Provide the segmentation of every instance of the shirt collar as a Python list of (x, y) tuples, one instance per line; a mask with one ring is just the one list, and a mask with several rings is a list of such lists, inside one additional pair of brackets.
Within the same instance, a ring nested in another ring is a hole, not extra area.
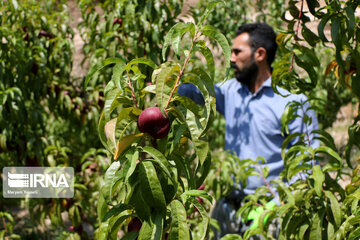
[[(271, 88), (271, 76), (266, 80), (264, 82), (258, 90), (258, 91), (253, 94), (253, 96), (255, 96), (264, 88)], [(235, 81), (239, 83), (239, 89), (244, 89), (244, 90), (246, 89), (250, 94), (250, 92), (245, 84), (241, 83), (236, 80), (236, 78), (234, 78)]]
[(253, 94), (253, 96), (257, 96), (263, 89), (267, 88), (271, 88), (271, 76), (266, 80), (264, 82), (258, 90), (258, 91)]

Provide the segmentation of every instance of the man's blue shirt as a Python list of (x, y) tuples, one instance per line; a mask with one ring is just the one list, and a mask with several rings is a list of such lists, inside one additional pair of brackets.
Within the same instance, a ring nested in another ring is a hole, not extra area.
[[(286, 97), (276, 94), (271, 87), (271, 78), (268, 78), (258, 91), (254, 94), (250, 92), (247, 86), (239, 82), (235, 79), (231, 79), (220, 85), (215, 85), (216, 106), (218, 111), (225, 117), (226, 124), (225, 143), (225, 149), (233, 151), (237, 154), (240, 159), (251, 159), (255, 160), (259, 157), (263, 157), (267, 162), (261, 165), (269, 167), (268, 181), (278, 178), (280, 173), (284, 169), (284, 165), (281, 155), (281, 146), (286, 137), (281, 134), (281, 117), (287, 105), (290, 101), (305, 101), (306, 97), (302, 95), (289, 94), (285, 89), (277, 89), (283, 95), (289, 95)], [(310, 110), (306, 113), (312, 118), (312, 124), (306, 128), (302, 118), (297, 118), (289, 123), (289, 133), (299, 132), (303, 133), (306, 129), (310, 132), (318, 128), (317, 118), (314, 111)], [(203, 103), (203, 98), (197, 88), (191, 84), (182, 84), (178, 91), (180, 95), (189, 97), (199, 104)], [(263, 180), (255, 175), (248, 178), (248, 184), (244, 190), (245, 194), (252, 194), (259, 187), (265, 184)], [(318, 145), (318, 141), (312, 141), (314, 148)], [(301, 116), (304, 114), (300, 111), (297, 113)]]

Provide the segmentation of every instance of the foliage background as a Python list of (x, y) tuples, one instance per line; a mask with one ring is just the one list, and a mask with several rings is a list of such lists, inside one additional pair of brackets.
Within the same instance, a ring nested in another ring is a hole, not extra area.
[[(148, 57), (157, 63), (161, 62), (161, 44), (166, 33), (174, 23), (184, 16), (181, 1), (171, 1), (165, 6), (162, 1), (151, 1), (151, 5), (144, 1), (31, 1), (0, 1), (1, 12), (0, 93), (0, 158), (1, 166), (35, 166), (72, 166), (77, 170), (76, 193), (74, 200), (40, 200), (18, 201), (1, 198), (0, 203), (3, 223), (1, 235), (18, 234), (22, 239), (43, 238), (54, 236), (91, 238), (92, 234), (98, 226), (96, 215), (97, 194), (104, 174), (109, 165), (109, 155), (103, 148), (96, 131), (100, 112), (104, 104), (103, 92), (105, 85), (111, 77), (111, 70), (101, 71), (90, 84), (89, 91), (85, 91), (82, 84), (89, 67), (106, 58), (116, 56), (128, 61), (136, 57)], [(226, 36), (230, 42), (234, 35), (234, 31), (239, 24), (256, 20), (266, 21), (278, 30), (287, 30), (281, 17), (289, 3), (299, 8), (300, 1), (263, 1), (226, 1), (225, 6), (220, 6), (208, 17), (208, 23), (220, 29)], [(337, 78), (332, 72), (325, 76), (326, 64), (322, 64), (315, 69), (320, 73), (315, 88), (305, 91), (306, 96), (316, 99), (313, 103), (317, 108), (322, 129), (329, 129), (337, 119), (340, 107), (349, 103), (358, 104), (357, 97), (343, 84), (336, 84)], [(210, 144), (214, 158), (212, 170), (216, 173), (225, 158), (220, 152), (224, 143), (221, 135), (224, 124), (224, 118), (217, 116), (210, 131)], [(214, 178), (209, 178), (206, 190), (212, 191), (217, 200), (229, 191), (229, 184), (218, 184), (232, 174), (233, 165), (222, 166), (223, 172)], [(84, 43), (81, 69), (75, 69), (74, 42), (80, 35)], [(317, 43), (314, 48), (319, 58), (325, 63), (333, 61), (326, 58), (334, 52)], [(187, 13), (197, 19), (209, 1), (201, 0)], [(70, 28), (74, 25), (68, 6), (76, 6), (82, 19), (76, 29)], [(351, 161), (356, 167), (358, 154), (356, 145), (351, 150)], [(22, 209), (26, 209), (30, 216), (28, 222), (20, 221), (19, 217), (23, 213)], [(224, 70), (219, 66), (216, 71), (217, 79), (223, 79)], [(342, 144), (336, 148), (340, 155), (344, 154), (346, 144)], [(341, 129), (339, 135), (347, 135), (347, 130)], [(113, 22), (124, 15), (122, 22)], [(295, 20), (298, 17), (295, 10), (292, 14)], [(305, 71), (299, 69), (299, 73), (305, 75)], [(85, 75), (76, 74), (77, 70)]]

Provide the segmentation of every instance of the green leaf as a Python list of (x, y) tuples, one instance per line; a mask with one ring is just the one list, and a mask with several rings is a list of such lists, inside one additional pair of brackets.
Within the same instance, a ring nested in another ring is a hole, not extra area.
[(205, 58), (207, 62), (208, 70), (209, 73), (212, 80), (214, 80), (215, 76), (215, 64), (213, 55), (210, 49), (206, 46), (205, 45), (205, 41), (196, 41), (195, 44), (194, 50), (199, 50)]
[(97, 204), (97, 215), (99, 219), (103, 219), (107, 212), (108, 208), (108, 206), (105, 200), (101, 191), (100, 190), (100, 194)]
[(106, 124), (104, 110), (101, 113), (99, 121), (98, 128), (99, 136), (100, 140), (105, 148), (110, 152), (112, 151), (112, 148), (108, 145), (107, 140), (107, 139), (105, 131), (105, 126)]
[(342, 163), (342, 160), (338, 153), (329, 147), (325, 146), (321, 146), (319, 147), (315, 149), (314, 148), (315, 153), (320, 153), (318, 152), (325, 153), (336, 160), (340, 163)]
[(168, 62), (161, 65), (155, 70), (154, 71), (152, 75), (152, 81), (157, 84), (156, 85), (156, 97), (159, 109), (163, 109), (167, 102), (169, 97), (172, 90), (172, 87), (167, 86), (167, 84), (171, 79), (174, 80), (172, 77), (173, 74), (180, 74), (180, 69), (181, 69), (180, 65), (169, 62)]
[(340, 18), (336, 18), (332, 21), (331, 28), (331, 33), (332, 41), (338, 49), (339, 48), (341, 47), (341, 38), (340, 34), (341, 20)]
[(172, 100), (178, 102), (187, 109), (188, 109), (194, 113), (194, 114), (197, 118), (201, 118), (202, 112), (203, 111), (202, 107), (197, 104), (191, 99), (187, 97), (183, 96), (179, 96), (181, 97), (176, 97)]
[(295, 199), (293, 194), (290, 190), (289, 187), (286, 186), (282, 180), (276, 179), (271, 181), (275, 183), (278, 185), (278, 192), (282, 191), (286, 194), (286, 198), (289, 205), (289, 207), (291, 207), (295, 205)]
[(123, 60), (119, 58), (111, 57), (113, 58), (108, 58), (102, 61), (97, 63), (92, 67), (91, 68), (87, 76), (86, 77), (84, 85), (85, 89), (86, 88), (89, 82), (95, 73), (108, 65), (116, 63), (123, 63)]
[(134, 192), (130, 200), (130, 202), (134, 204), (135, 210), (136, 213), (139, 218), (143, 220), (147, 220), (150, 217), (151, 213), (151, 209), (144, 199), (140, 190), (138, 186), (137, 188), (135, 188)]
[(302, 25), (303, 29), (302, 27), (302, 35), (308, 44), (309, 43), (312, 47), (316, 47), (315, 46), (318, 41), (318, 36), (315, 34), (309, 29), (304, 25)]
[(125, 63), (126, 62), (122, 62), (118, 63), (114, 66), (111, 81), (118, 89), (118, 90), (120, 89), (125, 90), (121, 87), (120, 83), (123, 71), (124, 71)]
[(304, 237), (306, 232), (306, 230), (307, 232), (309, 228), (309, 224), (305, 223), (306, 224), (302, 224), (300, 227), (298, 235), (299, 238), (297, 239), (305, 239)]
[(360, 227), (358, 227), (350, 233), (348, 240), (355, 240), (360, 239)]
[(309, 10), (310, 11), (312, 15), (317, 16), (318, 16), (318, 12), (314, 9), (321, 6), (320, 5), (317, 0), (306, 0)]
[(121, 239), (124, 240), (136, 240), (138, 237), (139, 231), (133, 231), (128, 233)]
[(175, 178), (174, 179), (174, 174), (168, 161), (162, 153), (158, 150), (154, 148), (147, 146), (146, 146), (142, 148), (143, 152), (145, 152), (149, 154), (154, 159), (154, 163), (170, 178), (174, 185), (175, 189), (177, 189), (177, 182)]
[(118, 161), (114, 161), (109, 167), (106, 172), (104, 178), (104, 184), (101, 189), (102, 196), (104, 197), (105, 201), (109, 204), (111, 204), (112, 197), (111, 188), (113, 181), (114, 176), (115, 178), (115, 173), (117, 172), (120, 167), (120, 162)]
[(318, 75), (316, 71), (314, 69), (314, 65), (312, 65), (306, 61), (301, 60), (298, 56), (295, 56), (295, 61), (298, 66), (302, 68), (307, 72), (309, 77), (312, 83), (304, 82), (304, 84), (309, 84), (308, 88), (312, 87), (315, 87), (318, 79)]
[(214, 94), (214, 88), (212, 84), (209, 84), (209, 78), (207, 74), (203, 75), (203, 71), (194, 69), (196, 70), (186, 74), (186, 78), (182, 80), (185, 83), (191, 83), (195, 85), (200, 91), (204, 98), (205, 102), (205, 108), (206, 110), (204, 114), (203, 118), (199, 119), (195, 118), (192, 113), (188, 113), (187, 117), (187, 121), (192, 121), (191, 124), (192, 129), (190, 129), (192, 136), (198, 138), (202, 136), (205, 132), (208, 127), (209, 122), (211, 115), (211, 111), (216, 111), (215, 108), (216, 108)]
[(220, 239), (221, 240), (243, 240), (243, 239), (240, 235), (236, 234), (227, 234)]
[(342, 212), (341, 211), (341, 207), (336, 197), (329, 191), (325, 191), (325, 195), (330, 201), (330, 205), (331, 209), (335, 222), (337, 228), (340, 227), (342, 218), (341, 217)]
[(121, 213), (127, 210), (131, 209), (131, 206), (126, 204), (121, 204), (123, 203), (119, 204), (111, 208), (106, 214), (101, 221), (103, 222), (107, 221), (112, 217)]
[[(104, 105), (105, 119), (107, 123), (110, 119), (110, 116), (111, 112), (116, 108), (112, 107), (114, 102), (115, 102), (116, 98), (119, 97), (120, 94), (122, 94), (122, 92), (123, 91), (116, 88), (107, 92), (105, 96), (105, 103)], [(120, 103), (116, 106), (116, 107), (120, 105)]]
[(181, 49), (181, 40), (184, 34), (185, 34), (188, 30), (193, 38), (195, 34), (195, 26), (192, 22), (187, 23), (179, 22), (173, 26), (165, 37), (164, 44), (162, 48), (162, 55), (164, 62), (166, 58), (166, 52), (170, 44), (171, 44), (173, 48), (176, 55), (179, 56)]
[(188, 190), (188, 191), (183, 192), (181, 196), (183, 197), (187, 196), (188, 197), (201, 197), (205, 198), (211, 202), (212, 202), (212, 198), (206, 191), (202, 190)]
[(219, 3), (225, 3), (222, 1), (212, 1), (207, 4), (207, 7), (205, 11), (201, 17), (199, 22), (197, 26), (200, 28), (203, 24), (203, 23), (207, 18), (215, 6)]
[(140, 230), (138, 240), (161, 240), (163, 228), (163, 218), (161, 213), (155, 211), (151, 216), (152, 217), (144, 221)]
[[(207, 157), (209, 150), (209, 143), (206, 141), (193, 136), (192, 134), (192, 138), (191, 141), (193, 142), (195, 149), (197, 155), (201, 164), (202, 165), (203, 165)], [(193, 125), (194, 122), (190, 122), (192, 121), (189, 119), (187, 119), (187, 121), (189, 128), (190, 132), (195, 129)], [(188, 115), (191, 115), (193, 113), (188, 113)]]
[(348, 23), (348, 38), (349, 40), (354, 37), (354, 29), (356, 28), (355, 19), (355, 13), (353, 9), (354, 8), (349, 7), (345, 7), (346, 15), (347, 13)]
[(202, 218), (202, 223), (203, 228), (201, 232), (202, 233), (200, 239), (200, 240), (204, 240), (206, 237), (209, 224), (209, 217), (206, 210), (202, 204), (195, 198), (193, 197), (188, 198), (188, 200), (197, 208)]
[(328, 40), (325, 35), (324, 33), (324, 29), (327, 23), (331, 18), (333, 16), (330, 14), (326, 14), (328, 15), (323, 16), (318, 26), (318, 32), (320, 39), (324, 42), (328, 42)]
[(226, 68), (230, 68), (230, 61), (231, 53), (231, 49), (227, 40), (226, 37), (215, 28), (213, 26), (207, 25), (209, 26), (204, 26), (201, 30), (203, 35), (205, 35), (213, 39), (218, 42), (222, 49), (225, 57)]
[(322, 239), (322, 223), (325, 212), (324, 208), (323, 210), (322, 208), (319, 212), (315, 212), (313, 216), (312, 224), (311, 226), (309, 239)]
[(140, 166), (139, 179), (141, 190), (143, 196), (147, 196), (144, 199), (149, 206), (156, 208), (161, 211), (165, 212), (166, 210), (166, 204), (165, 197), (158, 178), (156, 172), (155, 168), (151, 162), (146, 161), (142, 161), (139, 165)]
[(129, 70), (135, 71), (136, 68), (133, 67), (133, 65), (138, 64), (143, 64), (155, 69), (157, 65), (151, 60), (150, 59), (142, 58), (132, 59), (125, 67), (119, 65), (115, 70), (116, 70), (114, 74), (116, 74), (112, 79), (114, 82), (115, 86), (116, 86), (120, 89), (125, 89), (125, 87), (122, 87), (121, 80), (122, 76), (125, 71), (127, 72), (131, 71)]
[(170, 204), (171, 218), (171, 223), (170, 227), (169, 240), (190, 240), (189, 227), (187, 223), (187, 217), (186, 210), (182, 203), (181, 202), (177, 200), (173, 200)]
[(75, 228), (76, 227), (81, 225), (81, 217), (79, 209), (79, 206), (75, 205), (72, 205), (69, 210), (69, 217), (71, 220), (71, 221)]
[(124, 137), (119, 141), (118, 142), (115, 150), (114, 157), (115, 160), (130, 146), (135, 142), (142, 138), (142, 136), (145, 134), (143, 133), (140, 133), (136, 134), (131, 134)]
[(128, 182), (129, 179), (134, 172), (136, 168), (137, 164), (137, 162), (139, 159), (139, 152), (137, 151), (136, 150), (134, 154), (132, 154), (131, 159), (131, 163), (129, 168), (126, 174), (125, 178), (125, 182)]
[(315, 137), (315, 138), (320, 140), (322, 142), (327, 146), (334, 150), (336, 150), (336, 146), (333, 138), (329, 133), (323, 130), (316, 130), (312, 131), (313, 134), (320, 135)]
[(325, 176), (321, 169), (320, 165), (316, 165), (314, 166), (313, 167), (313, 172), (312, 177), (314, 180), (315, 181), (314, 186), (315, 191), (320, 198), (322, 195), (322, 188), (325, 178)]

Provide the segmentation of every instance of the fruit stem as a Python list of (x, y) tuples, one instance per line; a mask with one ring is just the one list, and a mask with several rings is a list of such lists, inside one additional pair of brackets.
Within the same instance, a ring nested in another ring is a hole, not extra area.
[(169, 105), (173, 95), (174, 94), (176, 89), (178, 88), (181, 77), (184, 75), (185, 69), (191, 56), (191, 52), (194, 46), (194, 42), (196, 41), (198, 36), (197, 35), (198, 32), (196, 30), (196, 32), (193, 39), (192, 38), (192, 43), (190, 48), (188, 56), (186, 58), (183, 66), (179, 73), (178, 77), (177, 78), (174, 86), (168, 100), (166, 105), (165, 106), (165, 112)]
[(129, 86), (131, 90), (131, 94), (134, 102), (135, 107), (138, 108), (137, 103), (135, 96), (133, 87), (131, 83), (130, 74), (129, 76), (129, 71), (127, 71), (128, 81)]

